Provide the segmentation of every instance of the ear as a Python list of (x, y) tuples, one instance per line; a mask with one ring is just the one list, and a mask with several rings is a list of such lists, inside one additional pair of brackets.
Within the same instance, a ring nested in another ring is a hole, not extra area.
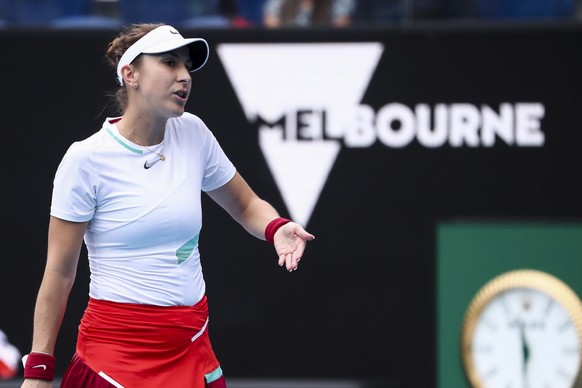
[(121, 68), (121, 75), (123, 79), (125, 85), (131, 85), (136, 83), (136, 79), (135, 68), (133, 65), (129, 64), (125, 65)]

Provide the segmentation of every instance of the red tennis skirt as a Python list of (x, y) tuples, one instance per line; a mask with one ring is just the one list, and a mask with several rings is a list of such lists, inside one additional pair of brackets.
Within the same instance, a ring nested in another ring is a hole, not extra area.
[(120, 388), (165, 388), (170, 387), (205, 388), (227, 388), (220, 365), (212, 349), (208, 334), (208, 308), (206, 296), (194, 306), (173, 306), (167, 307), (113, 302), (90, 299), (80, 324), (75, 354), (64, 375), (61, 384), (61, 388)]

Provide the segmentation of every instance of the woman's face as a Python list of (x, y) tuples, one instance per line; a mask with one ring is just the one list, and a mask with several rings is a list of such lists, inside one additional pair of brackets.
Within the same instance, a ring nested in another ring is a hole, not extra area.
[(184, 47), (169, 52), (158, 54), (144, 54), (141, 62), (139, 66), (136, 70), (136, 80), (139, 86), (137, 90), (140, 98), (140, 104), (150, 112), (157, 114), (159, 118), (180, 117), (184, 112), (186, 103), (188, 99), (191, 89), (191, 77), (189, 71), (192, 66), (188, 48)]

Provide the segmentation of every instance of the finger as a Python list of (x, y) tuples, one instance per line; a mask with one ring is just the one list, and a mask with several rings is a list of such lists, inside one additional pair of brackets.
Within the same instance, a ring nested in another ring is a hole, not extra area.
[(303, 229), (302, 229), (297, 232), (297, 234), (298, 236), (307, 241), (309, 241), (315, 239), (315, 237), (314, 235), (309, 233)]
[(291, 272), (293, 270), (292, 265), (292, 256), (291, 254), (287, 254), (285, 259), (286, 263), (286, 269)]
[(293, 253), (293, 256), (296, 261), (299, 261), (301, 258), (305, 250), (306, 244), (307, 243), (303, 242), (298, 244), (297, 245)]
[(286, 265), (287, 270), (291, 272), (297, 268), (297, 264), (292, 253), (291, 255), (291, 253), (287, 255), (286, 259), (287, 267)]
[(299, 259), (294, 257), (293, 259), (293, 263), (294, 267), (293, 270), (297, 270), (299, 265)]

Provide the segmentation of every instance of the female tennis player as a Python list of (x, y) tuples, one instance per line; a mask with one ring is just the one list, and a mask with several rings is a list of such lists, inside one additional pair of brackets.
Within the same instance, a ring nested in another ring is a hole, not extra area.
[(79, 326), (75, 353), (62, 379), (61, 388), (119, 387), (136, 388), (196, 387), (223, 388), (226, 384), (220, 364), (212, 349), (208, 333), (208, 307), (198, 245), (202, 224), (201, 193), (205, 192), (250, 234), (273, 244), (280, 264), (290, 271), (296, 270), (308, 241), (315, 238), (300, 225), (281, 217), (273, 207), (254, 193), (225, 154), (213, 134), (200, 118), (184, 110), (192, 88), (191, 73), (205, 66), (209, 53), (208, 43), (202, 38), (185, 38), (173, 27), (161, 24), (139, 24), (126, 27), (108, 46), (107, 56), (117, 73), (119, 88), (117, 95), (121, 116), (106, 119), (101, 129), (86, 139), (72, 144), (65, 154), (56, 172), (51, 205), (46, 266), (35, 306), (32, 351), (24, 358), (25, 366), (23, 387), (51, 387), (54, 376), (54, 352), (60, 327), (75, 277), (82, 244), (86, 244), (90, 270), (89, 301)]

